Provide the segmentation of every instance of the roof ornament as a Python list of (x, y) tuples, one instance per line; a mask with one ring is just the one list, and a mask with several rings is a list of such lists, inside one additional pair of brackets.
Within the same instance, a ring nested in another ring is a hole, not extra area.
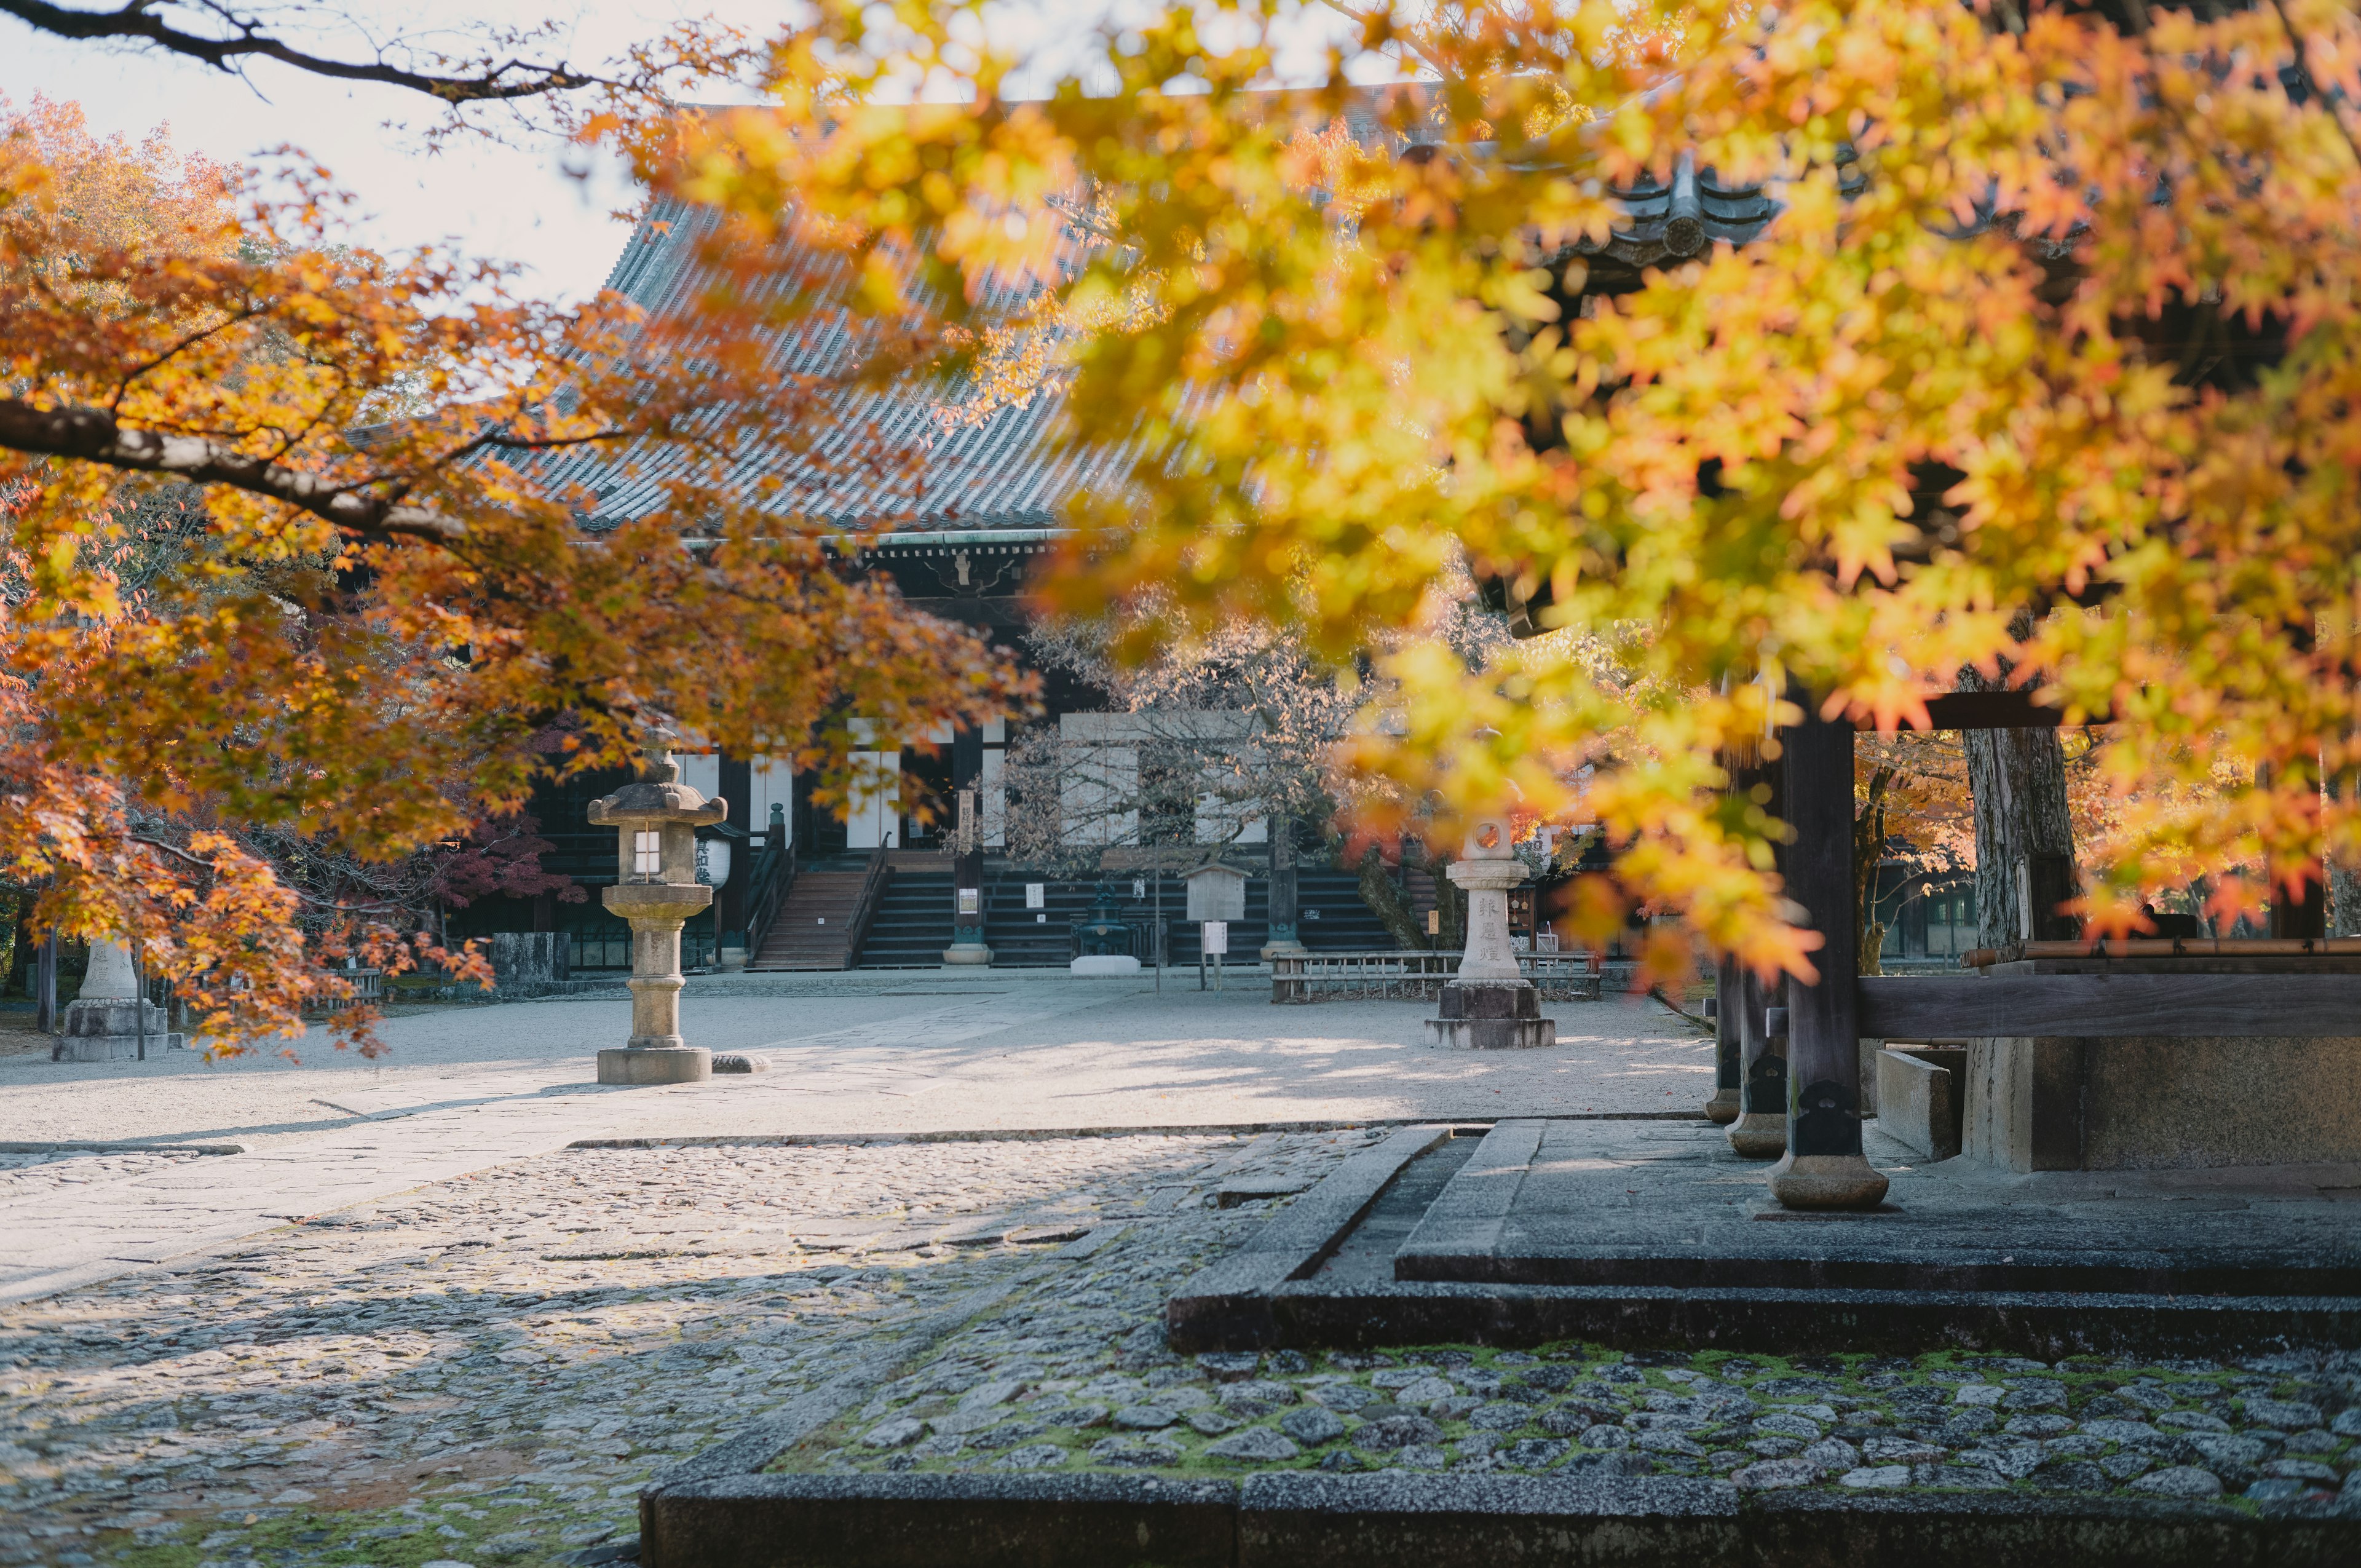
[(1708, 242), (1693, 152), (1685, 151), (1680, 155), (1674, 176), (1663, 240), (1666, 252), (1684, 258), (1696, 256), (1705, 248)]

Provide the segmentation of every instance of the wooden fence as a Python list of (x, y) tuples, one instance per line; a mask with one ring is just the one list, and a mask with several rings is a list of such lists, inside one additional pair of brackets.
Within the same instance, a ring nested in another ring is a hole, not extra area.
[[(1276, 1003), (1307, 1003), (1325, 1001), (1371, 999), (1434, 1000), (1456, 972), (1463, 954), (1454, 951), (1396, 950), (1363, 952), (1327, 952), (1272, 959), (1272, 1001)], [(1601, 975), (1591, 972), (1588, 956), (1581, 953), (1520, 953), (1519, 969), (1547, 1001), (1598, 1000), (1601, 994)]]

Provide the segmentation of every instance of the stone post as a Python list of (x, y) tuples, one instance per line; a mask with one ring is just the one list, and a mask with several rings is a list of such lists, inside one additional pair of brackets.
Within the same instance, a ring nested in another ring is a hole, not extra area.
[(1716, 995), (1716, 1093), (1706, 1102), (1705, 1113), (1711, 1121), (1726, 1125), (1735, 1121), (1741, 1113), (1741, 1088), (1742, 1081), (1742, 1052), (1740, 1025), (1741, 967), (1734, 958), (1723, 957), (1718, 967)]
[(81, 993), (65, 1010), (63, 1038), (52, 1053), (56, 1060), (97, 1061), (136, 1058), (143, 1039), (149, 1049), (177, 1048), (183, 1043), (181, 1036), (170, 1033), (164, 1010), (143, 999), (127, 944), (100, 938), (91, 943), (89, 961)]
[(626, 1047), (599, 1051), (598, 1080), (604, 1085), (701, 1081), (710, 1076), (710, 1052), (687, 1045), (679, 1031), (680, 936), (685, 920), (712, 904), (713, 889), (697, 883), (695, 828), (722, 821), (728, 807), (678, 781), (678, 766), (653, 748), (639, 780), (588, 806), (589, 823), (616, 827), (619, 836), (618, 883), (601, 891), (606, 908), (628, 921), (632, 930), (632, 1031)]
[(1795, 834), (1786, 855), (1786, 891), (1804, 909), (1824, 943), (1811, 957), (1818, 975), (1814, 984), (1787, 980), (1789, 1120), (1786, 1155), (1769, 1175), (1772, 1192), (1784, 1206), (1795, 1209), (1873, 1209), (1883, 1201), (1889, 1181), (1862, 1157), (1861, 1065), (1857, 1022), (1858, 983), (1856, 894), (1852, 863), (1854, 732), (1850, 723), (1824, 721), (1807, 698), (1804, 723), (1782, 733), (1786, 778), (1786, 817)]
[(1300, 940), (1298, 887), (1293, 820), (1283, 814), (1272, 816), (1268, 828), (1270, 834), (1267, 943), (1259, 949), (1259, 956), (1266, 963), (1276, 958), (1302, 956), (1309, 952)]
[(1526, 1048), (1554, 1045), (1555, 1023), (1541, 1017), (1537, 989), (1521, 975), (1510, 938), (1508, 910), (1508, 893), (1525, 879), (1526, 869), (1511, 849), (1510, 826), (1505, 819), (1485, 818), (1471, 825), (1460, 858), (1450, 864), (1445, 873), (1467, 896), (1466, 942), (1456, 977), (1443, 988), (1439, 1017), (1426, 1021), (1430, 1043), (1477, 1049)]

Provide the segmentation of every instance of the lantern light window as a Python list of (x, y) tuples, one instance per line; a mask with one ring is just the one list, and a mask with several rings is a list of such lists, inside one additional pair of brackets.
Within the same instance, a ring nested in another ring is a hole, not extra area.
[(649, 875), (659, 873), (662, 869), (661, 831), (640, 830), (633, 833), (633, 874)]

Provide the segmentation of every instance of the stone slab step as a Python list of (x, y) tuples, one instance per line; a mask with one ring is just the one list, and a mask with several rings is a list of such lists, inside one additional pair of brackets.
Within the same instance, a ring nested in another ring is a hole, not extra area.
[(2343, 1568), (2361, 1556), (2361, 1515), (2318, 1504), (2257, 1515), (2222, 1505), (2007, 1496), (1831, 1497), (1798, 1491), (1742, 1493), (1726, 1482), (1669, 1478), (1268, 1473), (1236, 1480), (1090, 1475), (771, 1475), (749, 1472), (658, 1483), (642, 1494), (641, 1562), (661, 1568), (753, 1564), (826, 1568), (1096, 1568), (1134, 1563), (1186, 1568), (1496, 1568), (1504, 1564), (1575, 1563), (1644, 1568), (1753, 1563), (1807, 1568), (1907, 1563), (1916, 1568), (2061, 1568), (2075, 1564), (2194, 1568)]

